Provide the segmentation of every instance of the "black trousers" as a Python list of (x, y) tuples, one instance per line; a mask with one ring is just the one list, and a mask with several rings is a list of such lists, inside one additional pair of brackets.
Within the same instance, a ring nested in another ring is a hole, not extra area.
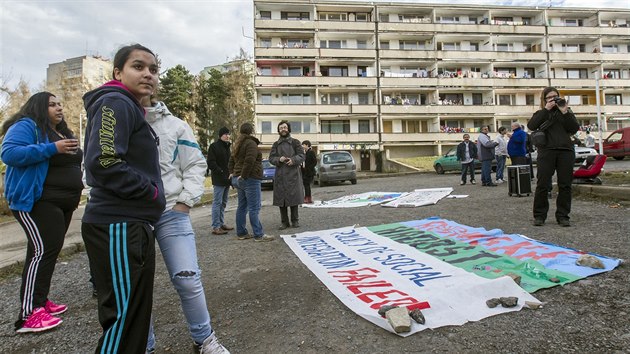
[[(288, 207), (278, 207), (280, 208), (281, 216), (281, 220), (282, 224), (287, 225), (289, 225)], [(298, 208), (298, 206), (290, 206), (291, 214), (291, 223), (295, 223), (299, 221)]]
[(533, 215), (535, 219), (539, 219), (546, 220), (549, 207), (548, 192), (550, 192), (550, 181), (555, 171), (557, 175), (558, 195), (556, 201), (556, 210), (555, 214), (556, 220), (569, 219), (569, 214), (571, 210), (573, 170), (575, 158), (575, 153), (571, 150), (549, 149), (541, 149), (538, 151), (537, 168), (537, 184), (534, 198)]
[(37, 201), (30, 212), (18, 211), (11, 211), (23, 229), (27, 238), (27, 249), (22, 276), (22, 281), (20, 291), (21, 311), (15, 324), (16, 329), (21, 328), (25, 319), (32, 313), (33, 309), (44, 306), (47, 299), (56, 262), (63, 245), (65, 236), (71, 221), (72, 215), (78, 204), (73, 198), (52, 202), (53, 201)]
[(303, 180), (303, 184), (305, 193), (305, 197), (311, 197), (311, 185), (313, 181), (314, 178), (312, 177), (304, 177)]
[(145, 353), (151, 316), (155, 262), (155, 241), (152, 228), (148, 224), (139, 222), (123, 222), (111, 224), (82, 223), (82, 234), (97, 292), (99, 322), (104, 330), (94, 353)]

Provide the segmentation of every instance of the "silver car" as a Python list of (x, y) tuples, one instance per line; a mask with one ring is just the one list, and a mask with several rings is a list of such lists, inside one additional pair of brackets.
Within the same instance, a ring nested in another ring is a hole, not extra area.
[[(579, 164), (583, 162), (587, 157), (592, 156), (596, 156), (599, 154), (598, 153), (595, 149), (591, 148), (576, 146), (574, 146), (575, 152), (575, 164)], [(537, 151), (533, 151), (531, 154), (532, 163), (537, 163)]]
[(357, 184), (356, 175), (356, 165), (351, 153), (344, 151), (333, 151), (329, 152), (323, 152), (317, 156), (317, 160), (315, 181), (319, 184), (320, 187), (327, 183), (337, 181), (341, 182), (345, 181), (349, 181), (353, 184)]

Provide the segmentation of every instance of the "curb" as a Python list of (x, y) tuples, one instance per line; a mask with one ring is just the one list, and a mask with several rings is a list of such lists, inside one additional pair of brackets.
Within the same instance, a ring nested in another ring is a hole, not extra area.
[(616, 201), (630, 202), (630, 187), (608, 186), (598, 185), (574, 184), (573, 187), (574, 194), (594, 197), (604, 199), (608, 199)]

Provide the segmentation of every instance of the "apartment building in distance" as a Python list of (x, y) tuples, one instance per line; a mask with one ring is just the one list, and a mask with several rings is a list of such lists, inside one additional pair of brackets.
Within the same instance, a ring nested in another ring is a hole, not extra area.
[(630, 9), (613, 9), (420, 4), (414, 3), (299, 0), (254, 0), (256, 119), (256, 129), (262, 138), (263, 147), (268, 147), (277, 139), (276, 124), (283, 119), (290, 121), (295, 138), (310, 140), (318, 151), (339, 149), (353, 152), (359, 170), (376, 170), (376, 155), (393, 158), (441, 154), (461, 140), (462, 132), (476, 133), (481, 125), (491, 125), (493, 136), (500, 125), (509, 128), (512, 122), (526, 123), (539, 106), (541, 90), (547, 86), (557, 87), (566, 98), (581, 124), (596, 131), (598, 111), (596, 85), (599, 89), (602, 130), (609, 131), (630, 124)]
[(112, 76), (113, 64), (111, 60), (98, 56), (91, 56), (88, 55), (67, 59), (61, 62), (49, 64), (47, 70), (46, 85), (46, 89), (60, 99), (64, 107), (65, 118), (71, 130), (75, 133), (77, 137), (82, 138), (85, 121), (85, 111), (83, 105), (82, 96), (87, 92), (97, 87), (110, 80)]

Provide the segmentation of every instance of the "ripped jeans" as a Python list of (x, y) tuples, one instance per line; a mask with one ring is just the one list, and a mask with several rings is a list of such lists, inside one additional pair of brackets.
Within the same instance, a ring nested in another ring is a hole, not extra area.
[[(155, 236), (159, 246), (172, 283), (180, 298), (183, 311), (187, 321), (192, 339), (197, 343), (202, 343), (212, 332), (210, 317), (207, 307), (205, 295), (198, 265), (195, 240), (195, 236), (189, 215), (179, 211), (169, 210), (164, 212), (155, 227)], [(152, 319), (147, 346), (149, 350), (155, 347), (155, 337), (153, 327), (153, 316)]]

